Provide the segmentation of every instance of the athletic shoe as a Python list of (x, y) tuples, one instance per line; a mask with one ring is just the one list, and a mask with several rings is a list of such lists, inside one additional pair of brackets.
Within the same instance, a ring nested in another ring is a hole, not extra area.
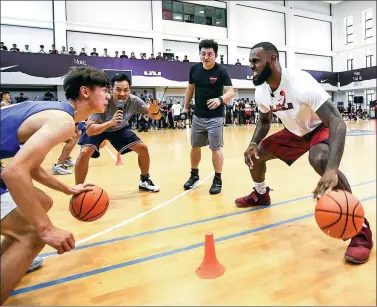
[(191, 175), (187, 182), (184, 185), (184, 189), (187, 190), (192, 189), (196, 182), (199, 181), (199, 176), (195, 174), (195, 173), (191, 171)]
[(71, 157), (69, 157), (65, 160), (64, 165), (67, 167), (71, 167), (75, 166), (75, 162), (73, 161)]
[(39, 268), (42, 264), (43, 262), (43, 258), (39, 256), (37, 256), (33, 261), (26, 273), (29, 273), (34, 271)]
[(63, 164), (54, 164), (52, 168), (52, 174), (57, 175), (63, 175), (72, 174), (72, 171), (67, 169), (67, 168), (68, 167)]
[(269, 206), (271, 203), (270, 194), (269, 196), (270, 188), (266, 186), (266, 193), (262, 194), (258, 193), (254, 187), (253, 189), (254, 191), (250, 194), (244, 197), (239, 198), (235, 200), (235, 204), (239, 207), (244, 208), (244, 207), (259, 206)]
[(214, 177), (212, 185), (209, 191), (209, 193), (213, 195), (214, 194), (219, 194), (221, 192), (222, 188), (222, 180), (216, 177)]
[(369, 258), (370, 253), (373, 246), (372, 233), (368, 223), (367, 219), (363, 219), (366, 226), (363, 226), (359, 234), (352, 238), (350, 243), (346, 251), (345, 255), (345, 259), (349, 261), (357, 264), (361, 264), (367, 262)]
[(148, 175), (148, 178), (143, 181), (140, 178), (139, 185), (139, 190), (141, 190), (153, 192), (158, 192), (160, 189), (161, 188), (155, 185), (154, 184), (151, 179), (150, 180)]

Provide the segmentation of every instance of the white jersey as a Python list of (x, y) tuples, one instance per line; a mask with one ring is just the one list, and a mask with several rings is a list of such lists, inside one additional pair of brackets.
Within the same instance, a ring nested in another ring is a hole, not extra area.
[(271, 87), (266, 83), (256, 87), (255, 96), (255, 100), (259, 108), (262, 113), (267, 113), (271, 110), (276, 116), (280, 118), (286, 129), (298, 136), (302, 136), (312, 131), (322, 123), (322, 122), (315, 112), (331, 97), (312, 76), (308, 73), (298, 69), (282, 69), (282, 77), (278, 89), (271, 94)]

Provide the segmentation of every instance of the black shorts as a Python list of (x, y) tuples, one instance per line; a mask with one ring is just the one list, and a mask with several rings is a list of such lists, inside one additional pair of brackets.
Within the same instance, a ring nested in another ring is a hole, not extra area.
[(88, 136), (86, 133), (86, 131), (82, 134), (78, 144), (82, 146), (88, 146), (95, 147), (96, 151), (92, 154), (92, 158), (98, 158), (100, 155), (99, 148), (100, 150), (100, 145), (104, 140), (108, 140), (112, 145), (120, 154), (124, 154), (133, 151), (128, 148), (138, 143), (142, 143), (141, 139), (132, 131), (129, 128), (125, 127), (115, 131), (104, 132), (98, 135)]
[(174, 121), (181, 121), (182, 119), (181, 120), (181, 115), (174, 115)]

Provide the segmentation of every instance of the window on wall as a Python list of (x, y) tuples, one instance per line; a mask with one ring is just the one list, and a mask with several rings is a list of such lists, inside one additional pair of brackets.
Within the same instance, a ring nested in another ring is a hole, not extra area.
[(368, 50), (366, 53), (366, 67), (371, 67), (373, 62), (373, 50)]
[(346, 44), (354, 43), (353, 42), (353, 18), (352, 16), (345, 18), (346, 34)]
[(371, 9), (369, 10), (364, 12), (364, 17), (363, 15), (364, 23), (365, 32), (364, 35), (364, 40), (366, 40), (373, 37), (373, 14)]
[(347, 61), (347, 70), (353, 70), (353, 59), (352, 58), (348, 58)]
[(367, 90), (366, 91), (366, 95), (367, 105), (369, 105), (371, 101), (374, 101), (375, 99), (375, 91), (371, 89)]
[(351, 105), (354, 103), (354, 93), (353, 91), (349, 91), (348, 94), (348, 104)]
[(162, 18), (165, 20), (171, 20), (181, 22), (193, 23), (197, 24), (213, 26), (222, 27), (227, 27), (226, 14), (226, 9), (219, 8), (208, 6), (178, 1), (174, 1), (162, 0)]

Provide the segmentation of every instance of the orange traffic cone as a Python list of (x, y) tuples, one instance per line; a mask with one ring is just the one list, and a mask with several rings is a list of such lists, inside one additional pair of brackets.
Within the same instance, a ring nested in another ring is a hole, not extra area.
[(117, 160), (115, 166), (118, 166), (123, 165), (122, 159), (120, 154), (121, 153), (117, 152)]
[(211, 279), (219, 277), (223, 275), (225, 271), (225, 267), (219, 262), (216, 256), (214, 241), (213, 234), (208, 232), (205, 237), (205, 247), (204, 258), (202, 263), (196, 271), (197, 276), (204, 279)]

